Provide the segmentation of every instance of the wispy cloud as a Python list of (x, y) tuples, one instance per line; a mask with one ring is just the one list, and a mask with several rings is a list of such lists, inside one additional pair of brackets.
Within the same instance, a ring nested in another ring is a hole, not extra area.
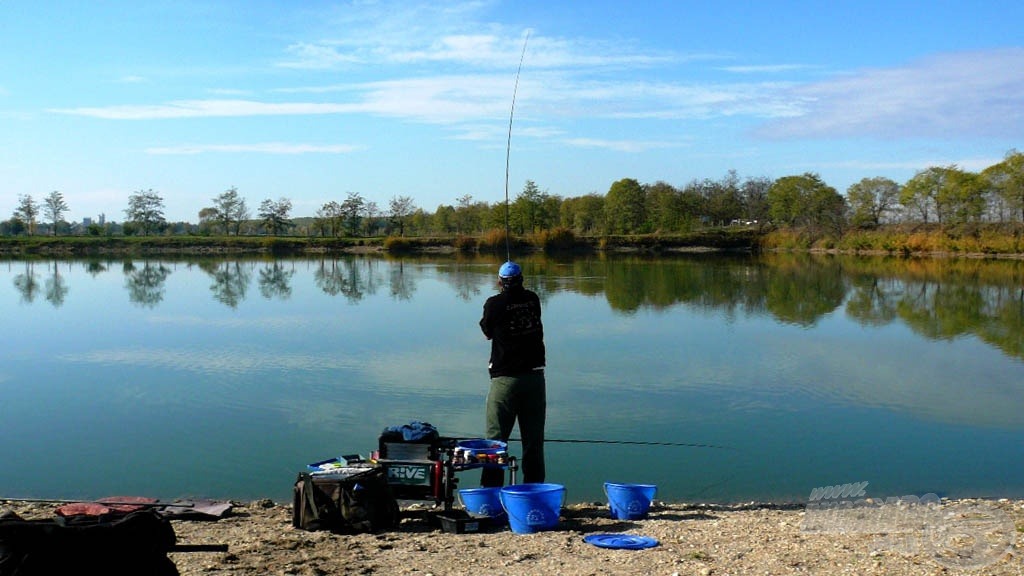
[(774, 74), (815, 69), (820, 67), (800, 64), (778, 64), (774, 65), (737, 65), (720, 67), (719, 69), (728, 72), (739, 74)]
[(287, 47), (288, 58), (278, 63), (278, 67), (313, 70), (321, 70), (337, 68), (343, 65), (357, 63), (362, 60), (357, 56), (340, 52), (336, 46), (304, 42), (300, 42)]
[(516, 67), (522, 56), (531, 69), (628, 67), (647, 66), (715, 57), (706, 54), (680, 55), (665, 53), (656, 54), (623, 51), (621, 46), (612, 46), (594, 42), (585, 43), (555, 38), (474, 34), (456, 34), (425, 41), (422, 45), (390, 45), (383, 43), (371, 46), (352, 47), (346, 41), (327, 41), (297, 43), (286, 47), (287, 56), (277, 63), (278, 67), (300, 69), (325, 70), (371, 65), (450, 64), (468, 65), (481, 69), (508, 69)]
[(267, 143), (241, 144), (187, 144), (174, 146), (146, 148), (145, 153), (155, 155), (192, 155), (211, 152), (228, 153), (246, 153), (250, 152), (268, 154), (291, 155), (314, 153), (343, 154), (348, 153), (361, 149), (361, 146), (349, 145), (322, 145), (273, 142)]
[(799, 106), (800, 112), (791, 118), (769, 122), (758, 131), (760, 135), (772, 138), (833, 138), (837, 137), (930, 138), (981, 136), (1014, 137), (1024, 133), (1024, 47), (989, 51), (940, 55), (896, 68), (862, 70), (817, 83), (794, 87), (789, 94), (792, 102)]
[[(127, 121), (197, 118), (308, 115), (365, 114), (407, 119), (418, 122), (444, 124), (456, 126), (463, 140), (494, 138), (494, 121), (508, 116), (512, 93), (512, 79), (505, 74), (464, 74), (403, 78), (364, 83), (280, 88), (275, 93), (327, 95), (328, 101), (265, 102), (252, 99), (210, 99), (182, 100), (152, 105), (123, 105), (51, 109), (55, 113)], [(572, 74), (553, 71), (538, 73), (520, 83), (516, 111), (530, 118), (529, 133), (521, 126), (519, 134), (539, 138), (553, 138), (563, 131), (543, 124), (557, 124), (567, 118), (680, 120), (738, 116), (769, 118), (793, 116), (801, 113), (800, 105), (784, 95), (790, 85), (782, 83), (743, 83), (708, 85), (629, 81), (593, 81), (579, 78)], [(637, 151), (663, 145), (637, 142), (614, 144), (610, 141), (581, 139), (575, 145)], [(218, 150), (204, 145), (152, 149), (149, 153), (186, 154)], [(329, 101), (334, 93), (342, 95), (344, 101)], [(482, 131), (484, 124), (493, 126)]]
[(209, 93), (218, 96), (233, 96), (231, 97), (250, 96), (253, 94), (251, 90), (238, 89), (234, 88), (215, 88), (207, 90)]
[(485, 69), (508, 69), (517, 66), (525, 46), (529, 67), (536, 69), (567, 67), (637, 67), (691, 58), (706, 58), (706, 54), (688, 56), (637, 49), (623, 41), (552, 37), (541, 30), (518, 27), (487, 20), (492, 2), (424, 3), (404, 2), (363, 3), (358, 10), (345, 9), (329, 10), (321, 13), (323, 37), (290, 44), (277, 65), (286, 68), (311, 69), (329, 69), (368, 65), (377, 66), (445, 63), (474, 66)]
[(562, 141), (567, 145), (582, 148), (594, 148), (605, 149), (620, 152), (635, 153), (642, 152), (653, 149), (679, 147), (683, 145), (679, 143), (654, 141), (601, 139), (591, 138), (570, 138)]
[(117, 120), (140, 120), (207, 117), (231, 117), (285, 115), (307, 115), (347, 113), (360, 110), (361, 106), (344, 103), (321, 103), (299, 102), (271, 103), (248, 100), (214, 99), (210, 100), (182, 100), (153, 105), (118, 105), (102, 107), (85, 107), (49, 109), (54, 113)]
[(905, 171), (916, 171), (931, 167), (955, 165), (962, 169), (972, 171), (980, 171), (1002, 161), (1001, 157), (942, 158), (929, 157), (910, 160), (884, 161), (858, 160), (839, 162), (816, 162), (815, 166), (819, 168), (831, 168), (850, 169), (865, 173), (896, 170)]

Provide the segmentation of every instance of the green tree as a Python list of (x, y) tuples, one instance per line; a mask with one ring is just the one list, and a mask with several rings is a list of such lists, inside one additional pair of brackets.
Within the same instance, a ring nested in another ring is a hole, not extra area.
[(217, 212), (216, 208), (210, 207), (205, 207), (200, 210), (198, 214), (199, 222), (199, 231), (202, 235), (207, 236), (213, 233), (217, 224)]
[(129, 204), (125, 212), (127, 221), (133, 223), (135, 227), (145, 235), (162, 230), (166, 224), (163, 211), (164, 207), (162, 197), (152, 189), (136, 191), (129, 196)]
[(740, 192), (742, 202), (747, 220), (753, 222), (760, 224), (766, 223), (769, 218), (769, 206), (767, 193), (773, 183), (771, 179), (764, 177), (757, 177), (755, 178), (749, 178), (743, 182)]
[(840, 234), (845, 224), (846, 203), (844, 198), (833, 188), (822, 181), (819, 175), (812, 173), (806, 173), (799, 176), (788, 176), (776, 180), (768, 191), (769, 215), (776, 224), (791, 227), (804, 227), (812, 229), (825, 229), (834, 234)]
[(939, 203), (946, 223), (952, 225), (980, 222), (985, 210), (985, 193), (987, 185), (987, 180), (978, 174), (953, 167), (947, 169), (942, 189), (939, 194)]
[(389, 203), (389, 219), (393, 226), (397, 226), (399, 231), (399, 236), (404, 236), (406, 227), (415, 210), (412, 198), (407, 196), (393, 196)]
[(296, 226), (290, 219), (290, 214), (292, 207), (292, 201), (286, 198), (282, 197), (276, 201), (269, 199), (263, 200), (260, 206), (258, 216), (264, 229), (270, 236), (278, 236), (284, 231)]
[(704, 200), (705, 213), (710, 223), (717, 225), (725, 225), (743, 217), (743, 207), (740, 192), (738, 175), (734, 170), (730, 170), (720, 181), (705, 180), (700, 187)]
[(927, 224), (934, 218), (938, 223), (942, 224), (941, 213), (938, 208), (938, 197), (944, 181), (946, 169), (938, 167), (930, 167), (924, 170), (919, 171), (903, 186), (900, 195), (900, 204), (917, 216), (918, 220), (922, 223)]
[(347, 236), (357, 236), (360, 230), (365, 207), (366, 201), (360, 194), (353, 192), (349, 192), (345, 200), (340, 207), (340, 213), (342, 220), (343, 228)]
[(65, 201), (61, 192), (57, 191), (52, 191), (44, 200), (44, 212), (48, 220), (52, 223), (53, 235), (57, 235), (59, 224), (64, 223), (63, 214), (68, 210), (68, 206)]
[(481, 231), (482, 227), (483, 214), (487, 209), (486, 203), (480, 202), (473, 202), (473, 196), (466, 194), (457, 199), (454, 217), (455, 231), (460, 234), (468, 234)]
[(517, 197), (511, 208), (510, 225), (518, 234), (527, 233), (552, 228), (558, 211), (552, 212), (551, 196), (545, 191), (541, 191), (532, 180), (527, 180), (523, 190)]
[(998, 196), (1006, 206), (1008, 211), (1013, 214), (1011, 220), (1018, 222), (1024, 221), (1024, 154), (1016, 150), (1012, 150), (1006, 154), (1003, 161), (985, 169), (982, 173), (994, 187)]
[(21, 223), (21, 226), (16, 226), (25, 230), (29, 236), (34, 235), (36, 230), (39, 213), (39, 206), (34, 200), (31, 195), (19, 195), (18, 203), (13, 213), (13, 220)]
[(317, 212), (315, 226), (320, 232), (322, 236), (327, 236), (336, 237), (341, 229), (342, 211), (341, 205), (337, 202), (333, 200), (324, 204)]
[(648, 226), (651, 230), (665, 233), (678, 231), (682, 230), (681, 221), (683, 217), (682, 202), (680, 191), (671, 185), (662, 181), (658, 181), (654, 184), (645, 187), (645, 197), (647, 209)]
[(240, 234), (240, 225), (251, 217), (246, 201), (239, 193), (236, 187), (231, 187), (213, 199), (214, 214), (213, 219), (220, 223), (223, 233), (227, 235), (233, 232), (236, 236)]
[(889, 178), (881, 177), (874, 178), (865, 178), (850, 186), (847, 191), (847, 198), (851, 212), (851, 224), (856, 227), (867, 228), (876, 227), (882, 223), (888, 213), (894, 210), (898, 203), (900, 195), (900, 185)]
[(814, 188), (811, 197), (811, 225), (823, 228), (835, 236), (840, 236), (845, 232), (848, 215), (848, 206), (844, 197), (833, 188), (821, 182), (822, 185)]
[(452, 205), (439, 204), (432, 216), (430, 228), (436, 233), (443, 234), (451, 234), (456, 230), (455, 215), (455, 209)]
[(604, 206), (604, 216), (608, 232), (615, 234), (630, 234), (643, 232), (646, 219), (646, 212), (644, 190), (636, 179), (626, 178), (614, 182), (606, 195)]
[(364, 224), (364, 233), (368, 236), (377, 236), (381, 226), (380, 219), (380, 210), (376, 202), (371, 201), (367, 201), (364, 210), (365, 215)]
[(559, 219), (562, 226), (569, 228), (580, 234), (598, 234), (604, 232), (604, 207), (605, 197), (596, 193), (592, 193), (579, 197), (566, 199), (560, 204)]

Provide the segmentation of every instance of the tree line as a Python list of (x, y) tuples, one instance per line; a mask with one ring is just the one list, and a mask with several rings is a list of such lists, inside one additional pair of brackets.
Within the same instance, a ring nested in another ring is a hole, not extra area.
[(198, 210), (198, 222), (166, 222), (162, 195), (151, 188), (130, 193), (123, 223), (101, 221), (79, 226), (63, 220), (69, 208), (61, 192), (53, 191), (40, 202), (22, 194), (10, 219), (0, 223), (1, 235), (72, 234), (95, 235), (290, 235), (336, 237), (475, 235), (498, 229), (521, 235), (561, 229), (585, 236), (690, 232), (705, 227), (736, 225), (810, 230), (819, 234), (839, 236), (851, 229), (870, 229), (889, 224), (936, 224), (942, 227), (986, 223), (1024, 223), (1024, 153), (1011, 149), (1002, 161), (975, 173), (953, 165), (927, 167), (902, 184), (885, 177), (867, 177), (853, 184), (842, 195), (815, 173), (785, 176), (774, 180), (764, 177), (741, 178), (733, 169), (720, 179), (702, 179), (677, 187), (665, 182), (645, 183), (626, 177), (611, 184), (607, 192), (567, 198), (548, 192), (529, 179), (513, 201), (489, 203), (466, 194), (429, 212), (416, 206), (411, 196), (393, 196), (385, 210), (356, 192), (349, 192), (344, 200), (325, 202), (313, 216), (294, 218), (290, 198), (264, 199), (254, 214), (239, 190), (233, 186), (211, 199), (211, 205)]

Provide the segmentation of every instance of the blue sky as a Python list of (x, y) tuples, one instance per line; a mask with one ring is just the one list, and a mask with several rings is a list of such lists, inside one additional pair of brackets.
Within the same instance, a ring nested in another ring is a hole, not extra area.
[(62, 192), (70, 208), (67, 220), (99, 216), (122, 222), (130, 193), (151, 188), (163, 195), (167, 220), (198, 221), (198, 211), (229, 187), (236, 187), (254, 211), (263, 199), (291, 198), (294, 216), (311, 216), (325, 203), (355, 192), (384, 209), (399, 194), (430, 212), (465, 195), (491, 203), (504, 201), (507, 138), (517, 67), (525, 49), (511, 132), (509, 191), (513, 200), (528, 179), (549, 193), (565, 197), (604, 192), (621, 177), (683, 186), (696, 179), (718, 179), (733, 169), (743, 178), (816, 173), (841, 192), (863, 177), (886, 176), (902, 183), (926, 167), (952, 165), (978, 172), (1024, 144), (1024, 2), (931, 2), (543, 1), (233, 1), (0, 1), (0, 219), (9, 219), (21, 193), (40, 201), (54, 189)]

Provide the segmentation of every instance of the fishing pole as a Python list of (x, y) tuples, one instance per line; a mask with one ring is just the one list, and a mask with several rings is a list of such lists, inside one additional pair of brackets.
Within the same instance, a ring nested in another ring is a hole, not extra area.
[[(729, 446), (699, 443), (668, 442), (654, 441), (607, 440), (587, 439), (557, 439), (545, 438), (544, 443), (599, 444), (620, 445), (660, 446), (677, 447), (705, 448), (727, 450), (736, 450), (736, 448)], [(458, 435), (449, 439), (466, 438), (471, 438), (474, 436), (468, 435)], [(513, 437), (508, 440), (510, 442), (521, 442), (522, 438)]]
[(510, 147), (515, 104), (521, 70), (529, 37), (529, 31), (527, 31), (524, 41), (520, 60), (516, 75), (511, 107), (510, 111), (508, 132), (506, 148), (505, 187), (505, 237), (507, 261), (511, 261), (510, 249), (509, 184), (510, 158)]
[[(732, 450), (735, 448), (725, 446), (709, 444), (692, 443), (670, 442), (644, 441), (611, 440), (571, 439), (555, 439), (545, 438), (544, 443), (563, 443), (586, 444), (634, 445), (651, 446), (664, 446), (681, 447), (704, 448)], [(510, 441), (521, 441), (521, 438), (511, 438)]]

